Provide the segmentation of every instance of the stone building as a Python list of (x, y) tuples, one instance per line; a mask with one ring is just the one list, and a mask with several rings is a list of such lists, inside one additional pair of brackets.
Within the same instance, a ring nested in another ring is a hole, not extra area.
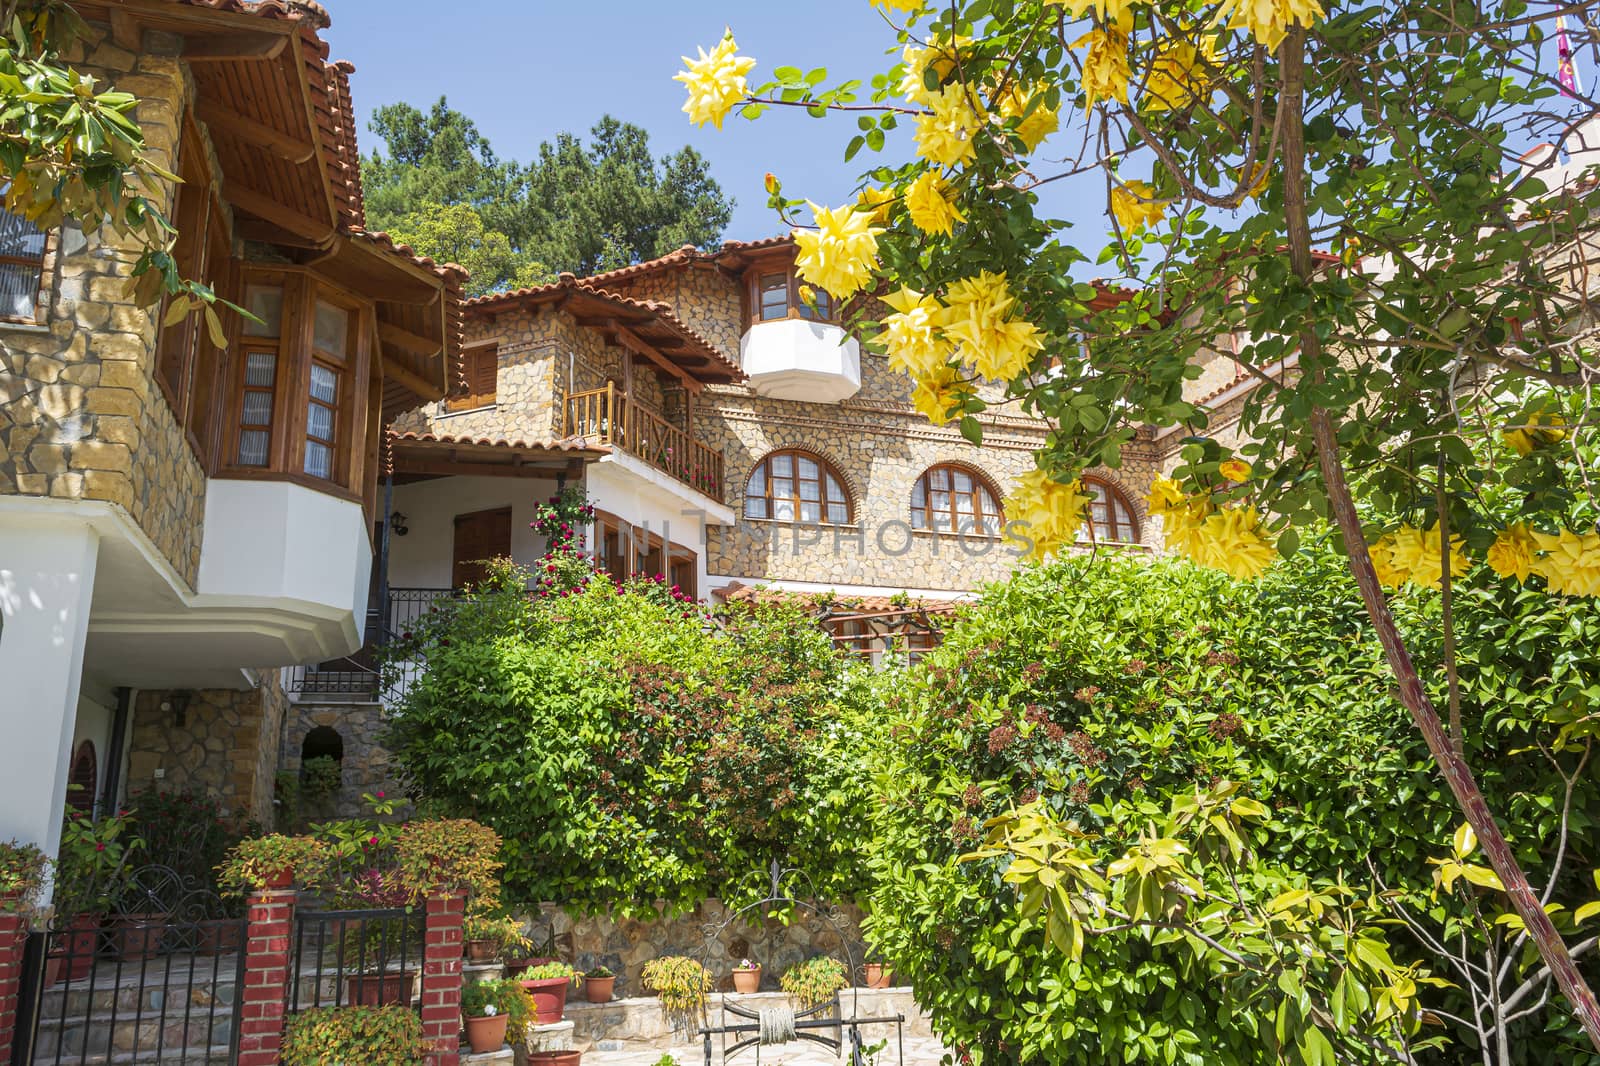
[(180, 231), (174, 250), (179, 269), (255, 315), (224, 315), (226, 347), (218, 347), (194, 317), (163, 326), (164, 306), (137, 306), (125, 293), (138, 247), (104, 229), (39, 231), (17, 216), (0, 217), (0, 678), (0, 838), (35, 842), (54, 854), (71, 775), (73, 803), (104, 809), (140, 788), (161, 783), (199, 788), (245, 816), (270, 818), (278, 746), (289, 708), (282, 667), (349, 654), (363, 644), (380, 504), (378, 470), (383, 427), (401, 412), (445, 395), (459, 357), (462, 271), (433, 263), (365, 228), (348, 65), (330, 61), (320, 34), (329, 20), (317, 3), (271, 0), (74, 1), (94, 33), (65, 58), (78, 69), (134, 94), (151, 159), (183, 180), (152, 191)]

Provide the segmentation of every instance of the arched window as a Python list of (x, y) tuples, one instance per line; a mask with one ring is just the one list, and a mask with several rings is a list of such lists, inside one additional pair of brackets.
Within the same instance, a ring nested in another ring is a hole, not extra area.
[(97, 755), (95, 745), (91, 740), (85, 739), (76, 748), (69, 774), (67, 804), (76, 810), (84, 812), (93, 812), (98, 781)]
[(912, 525), (914, 529), (998, 536), (1004, 524), (1004, 516), (996, 493), (986, 478), (969, 468), (958, 464), (940, 464), (927, 469), (914, 485), (911, 503)]
[(820, 457), (802, 451), (786, 450), (773, 453), (756, 465), (747, 485), (744, 512), (746, 518), (809, 523), (850, 524), (853, 513), (850, 498), (843, 488), (844, 480), (833, 467)]
[[(1140, 543), (1139, 527), (1132, 508), (1126, 497), (1114, 486), (1097, 478), (1087, 476), (1082, 479), (1084, 492), (1091, 497), (1090, 515), (1095, 541), (1103, 543)], [(1088, 539), (1086, 530), (1083, 539)]]

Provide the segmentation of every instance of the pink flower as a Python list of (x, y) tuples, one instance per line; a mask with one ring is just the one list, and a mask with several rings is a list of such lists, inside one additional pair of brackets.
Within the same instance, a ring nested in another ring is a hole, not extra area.
[(378, 837), (374, 836), (369, 839), (369, 845), (376, 845), (378, 842)]
[(385, 798), (385, 792), (380, 790), (376, 794), (376, 798), (381, 799)]
[(103, 842), (96, 843), (96, 851), (101, 852), (105, 851), (107, 845)]

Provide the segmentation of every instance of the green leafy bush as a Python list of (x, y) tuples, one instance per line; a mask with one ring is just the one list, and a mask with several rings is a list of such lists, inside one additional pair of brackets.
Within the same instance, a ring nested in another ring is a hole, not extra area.
[[(1051, 946), (992, 864), (958, 862), (978, 847), (986, 820), (1038, 799), (1068, 825), (1130, 843), (1182, 796), (1233, 780), (1269, 806), (1272, 820), (1245, 840), (1262, 861), (1320, 883), (1344, 881), (1364, 897), (1382, 883), (1434, 909), (1429, 861), (1449, 840), (1460, 817), (1397, 700), (1353, 587), (1330, 554), (1310, 552), (1251, 586), (1179, 563), (1073, 562), (1027, 571), (988, 592), (893, 694), (877, 789), (888, 798), (877, 815), (868, 936), (910, 981), (946, 1039), (969, 1046), (989, 1062), (1043, 1057), (1089, 1064), (1136, 1061), (1232, 1064), (1276, 1062), (1267, 1003), (1196, 972), (1171, 947), (1132, 934), (1090, 936), (1080, 962)], [(1600, 613), (1593, 605), (1464, 579), (1457, 590), (1456, 617), (1467, 753), (1530, 870), (1547, 869), (1558, 837), (1560, 777), (1546, 755), (1573, 767), (1579, 755), (1552, 750), (1559, 729), (1583, 722), (1600, 695)], [(1600, 783), (1591, 772), (1575, 787), (1568, 847), (1580, 850), (1554, 900), (1587, 900), (1600, 808)], [(1438, 688), (1438, 595), (1399, 598), (1395, 612)], [(1580, 1061), (1562, 1036), (1555, 1006), (1514, 1029), (1520, 1061)], [(1431, 961), (1397, 928), (1387, 937), (1395, 956)], [(1429, 989), (1423, 997), (1450, 1009), (1453, 992)]]
[(381, 1007), (334, 1007), (303, 1010), (291, 1016), (287, 1024), (282, 1049), (282, 1059), (285, 1066), (417, 1066), (432, 1049), (431, 1043), (425, 1039), (420, 1015), (407, 1006)]
[(396, 710), (390, 745), (423, 811), (477, 819), (501, 834), (508, 898), (520, 902), (555, 900), (579, 910), (610, 908), (626, 916), (655, 917), (657, 899), (680, 911), (714, 895), (737, 906), (765, 894), (767, 866), (773, 859), (808, 872), (821, 896), (851, 896), (864, 885), (859, 858), (870, 827), (862, 735), (867, 726), (866, 682), (834, 652), (830, 639), (796, 611), (767, 607), (716, 618), (657, 582), (637, 582), (620, 589), (604, 578), (563, 595), (529, 597), (527, 573), (504, 569), (475, 594), (442, 608), (420, 624), (400, 653), (424, 655), (428, 667)]
[(641, 975), (642, 985), (658, 994), (663, 1011), (669, 1014), (693, 1014), (701, 1010), (712, 987), (712, 976), (698, 960), (683, 956), (661, 956), (645, 962)]
[(828, 1001), (841, 989), (847, 986), (848, 981), (845, 964), (830, 956), (815, 956), (792, 967), (779, 977), (780, 988), (794, 1000), (797, 1009), (805, 1010)]
[(487, 1008), (492, 1005), (495, 1015), (508, 1015), (507, 1041), (514, 1047), (521, 1045), (528, 1026), (537, 1024), (537, 1013), (533, 999), (517, 979), (502, 979), (467, 983), (462, 990), (461, 1009), (465, 1018), (485, 1017), (488, 1013)]

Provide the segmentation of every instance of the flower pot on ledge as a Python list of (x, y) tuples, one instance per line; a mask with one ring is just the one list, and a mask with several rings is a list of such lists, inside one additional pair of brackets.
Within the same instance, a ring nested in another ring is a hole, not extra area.
[(572, 982), (570, 978), (559, 977), (542, 979), (524, 980), (520, 983), (533, 999), (540, 1024), (548, 1024), (562, 1020), (566, 1001)]
[(465, 1024), (467, 1039), (473, 1053), (478, 1054), (499, 1050), (504, 1043), (510, 1015), (498, 1014), (499, 1015), (467, 1018)]
[(391, 1005), (410, 1005), (414, 972), (407, 970), (389, 972), (354, 975), (346, 978), (347, 1005), (373, 1007)]
[(609, 977), (585, 977), (584, 991), (586, 1002), (598, 1004), (610, 1002), (613, 997), (616, 980), (615, 976)]
[(752, 994), (757, 992), (760, 986), (762, 969), (759, 965), (752, 968), (735, 968), (732, 973), (732, 980), (735, 992), (742, 994)]

